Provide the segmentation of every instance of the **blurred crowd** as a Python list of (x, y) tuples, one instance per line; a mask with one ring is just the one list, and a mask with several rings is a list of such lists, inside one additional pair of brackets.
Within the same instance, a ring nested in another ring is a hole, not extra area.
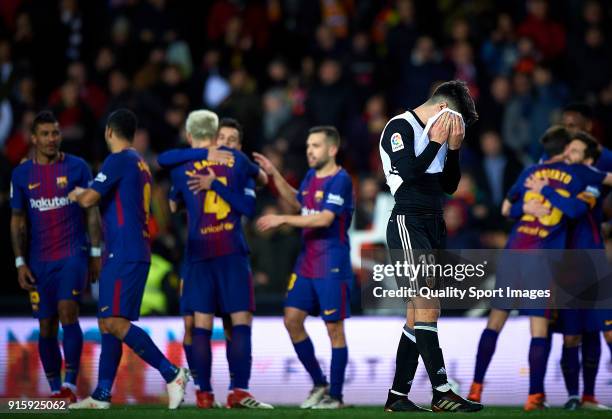
[[(482, 118), (468, 133), (462, 157), (463, 178), (457, 192), (445, 209), (450, 248), (502, 247), (508, 226), (499, 214), (500, 202), (522, 168), (540, 157), (539, 137), (550, 124), (559, 120), (561, 108), (570, 101), (588, 103), (593, 120), (592, 132), (604, 146), (612, 143), (612, 58), (610, 54), (612, 3), (601, 0), (431, 0), (216, 0), (212, 1), (118, 0), (3, 0), (0, 5), (0, 237), (8, 238), (10, 170), (29, 154), (29, 130), (34, 115), (41, 109), (51, 109), (59, 119), (64, 140), (63, 149), (88, 159), (95, 171), (107, 153), (102, 130), (107, 114), (120, 106), (135, 110), (140, 123), (134, 146), (149, 161), (155, 173), (154, 212), (157, 253), (177, 266), (180, 262), (185, 220), (169, 213), (166, 202), (168, 187), (167, 173), (160, 171), (154, 159), (160, 151), (183, 145), (185, 116), (193, 109), (210, 108), (223, 117), (237, 118), (245, 127), (244, 152), (263, 151), (296, 187), (306, 169), (305, 141), (309, 126), (324, 124), (335, 125), (342, 135), (341, 163), (353, 175), (358, 199), (354, 223), (357, 229), (371, 228), (377, 194), (386, 189), (378, 152), (379, 135), (389, 118), (423, 102), (438, 82), (454, 78), (466, 81)], [(255, 280), (261, 298), (282, 293), (300, 244), (298, 232), (287, 228), (271, 233), (258, 233), (248, 224)], [(276, 200), (274, 189), (259, 190), (259, 214), (286, 212)], [(1, 253), (7, 267), (13, 263), (6, 239)]]

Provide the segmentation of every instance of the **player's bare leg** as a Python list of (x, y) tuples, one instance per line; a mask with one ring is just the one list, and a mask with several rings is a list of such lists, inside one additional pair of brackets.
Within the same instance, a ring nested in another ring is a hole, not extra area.
[(192, 343), (192, 335), (194, 324), (194, 316), (192, 315), (185, 315), (187, 316), (183, 316), (184, 328), (184, 334), (183, 343), (186, 345), (191, 345)]
[(348, 353), (344, 328), (344, 320), (330, 321), (325, 323), (332, 348), (332, 357), (330, 371), (330, 379), (329, 394), (325, 394), (318, 403), (311, 407), (314, 409), (338, 409), (344, 406), (342, 398), (342, 390), (348, 357)]
[(480, 402), (482, 397), (484, 378), (494, 353), (498, 337), (506, 322), (509, 316), (509, 311), (492, 308), (489, 315), (486, 327), (481, 335), (478, 347), (474, 376), (467, 399), (476, 402)]
[(51, 318), (39, 319), (39, 331), (41, 336), (46, 337), (56, 337), (58, 333), (59, 321), (59, 317), (53, 317)]
[(489, 329), (494, 330), (499, 333), (503, 328), (509, 316), (509, 312), (505, 310), (501, 310), (493, 308), (490, 313), (488, 318), (487, 327)]
[(284, 323), (299, 360), (303, 365), (313, 380), (313, 387), (306, 400), (301, 404), (301, 408), (310, 408), (318, 403), (328, 393), (328, 384), (326, 379), (315, 356), (313, 345), (303, 325), (308, 314), (307, 312), (293, 307), (285, 307), (284, 312)]
[(530, 376), (529, 395), (524, 407), (525, 411), (541, 410), (547, 407), (544, 389), (544, 380), (546, 369), (549, 350), (548, 331), (548, 318), (541, 316), (530, 316), (530, 327), (532, 339), (530, 345), (529, 356)]
[(76, 402), (77, 398), (76, 394), (77, 390), (77, 381), (83, 344), (83, 334), (78, 320), (79, 312), (79, 305), (77, 301), (71, 300), (60, 300), (58, 304), (58, 314), (63, 330), (63, 346), (65, 362), (65, 377), (59, 397), (67, 399), (72, 403)]
[(286, 307), (284, 310), (284, 324), (289, 334), (290, 338), (293, 343), (299, 342), (307, 338), (308, 336), (304, 326), (305, 320), (308, 315), (308, 313), (302, 310), (292, 307)]
[(438, 298), (429, 298), (417, 297), (413, 299), (415, 307), (415, 324), (414, 328), (417, 348), (426, 368), (433, 390), (433, 394), (431, 406), (433, 411), (477, 412), (483, 408), (481, 404), (467, 400), (453, 392), (448, 382), (442, 351), (439, 345), (437, 323), (440, 313), (440, 307)]
[(230, 336), (232, 341), (228, 358), (228, 362), (230, 366), (230, 370), (233, 375), (233, 390), (228, 394), (226, 408), (235, 408), (273, 409), (272, 405), (258, 401), (249, 392), (249, 384), (252, 361), (251, 328), (253, 315), (250, 311), (235, 312), (230, 314), (231, 326)]

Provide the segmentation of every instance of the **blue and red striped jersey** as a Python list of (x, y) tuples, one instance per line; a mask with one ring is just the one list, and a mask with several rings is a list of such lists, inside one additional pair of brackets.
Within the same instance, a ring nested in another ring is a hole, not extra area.
[[(524, 185), (525, 180), (533, 174), (538, 177), (547, 179), (549, 183), (547, 187), (565, 197), (577, 197), (589, 185), (601, 185), (606, 174), (583, 164), (574, 164), (570, 165), (561, 162), (532, 165), (523, 171), (508, 193), (507, 198), (512, 202), (520, 201), (524, 202), (534, 199), (538, 199), (551, 208), (551, 212), (545, 216), (537, 218), (528, 214), (522, 215), (519, 221), (515, 223), (509, 237), (506, 248), (511, 249), (564, 249), (567, 245), (569, 219), (560, 209), (551, 205), (546, 197), (529, 190)], [(584, 208), (586, 212), (586, 203)]]
[(67, 196), (77, 186), (87, 188), (91, 178), (91, 172), (86, 162), (80, 158), (62, 152), (59, 159), (51, 164), (39, 164), (31, 160), (27, 160), (14, 169), (12, 175), (10, 204), (13, 209), (26, 211), (29, 223), (29, 261), (56, 261), (76, 254), (87, 245), (85, 212), (75, 203), (71, 203)]
[(350, 259), (350, 245), (348, 235), (354, 209), (354, 195), (352, 181), (348, 173), (344, 169), (340, 169), (336, 174), (321, 178), (317, 177), (314, 169), (310, 169), (301, 184), (297, 196), (302, 208), (302, 215), (316, 214), (324, 210), (330, 210), (336, 215), (331, 225), (326, 228), (303, 228), (302, 233), (303, 246), (296, 262), (295, 272), (299, 275), (308, 278), (320, 278), (334, 276), (346, 278), (352, 274), (352, 269)]
[(148, 165), (134, 149), (130, 148), (117, 153), (113, 153), (106, 158), (100, 171), (93, 181), (92, 188), (102, 196), (99, 206), (102, 215), (105, 246), (105, 257), (121, 261), (150, 261), (150, 238), (148, 228), (151, 206), (152, 177)]
[[(225, 147), (220, 148), (233, 153), (234, 159), (226, 164), (208, 160), (204, 158), (197, 160), (192, 160), (174, 167), (171, 172), (172, 186), (169, 196), (174, 201), (180, 200), (184, 202), (188, 215), (188, 236), (186, 248), (186, 259), (191, 262), (233, 254), (248, 254), (249, 250), (243, 231), (241, 223), (242, 213), (221, 197), (214, 187), (210, 190), (200, 192), (195, 194), (189, 190), (187, 180), (196, 174), (208, 175), (208, 168), (214, 172), (218, 182), (230, 188), (240, 199), (250, 201), (253, 207), (255, 199), (254, 178), (259, 172), (259, 167), (250, 161), (242, 152)], [(184, 155), (204, 155), (206, 149), (191, 149)]]
[[(589, 210), (586, 215), (570, 222), (568, 241), (568, 247), (576, 249), (602, 249), (605, 247), (601, 231), (601, 225), (604, 221), (603, 206), (603, 202), (610, 191), (610, 187), (589, 184), (584, 192), (579, 195), (589, 206)], [(603, 172), (612, 172), (612, 150), (604, 147), (595, 167)]]

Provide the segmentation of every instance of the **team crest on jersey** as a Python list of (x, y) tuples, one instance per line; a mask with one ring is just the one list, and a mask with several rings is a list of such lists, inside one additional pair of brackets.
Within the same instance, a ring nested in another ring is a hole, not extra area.
[(68, 181), (67, 176), (60, 176), (56, 178), (56, 183), (59, 188), (64, 188), (68, 186)]
[(404, 143), (403, 143), (401, 134), (396, 132), (391, 137), (391, 144), (392, 152), (395, 152), (400, 150), (404, 148)]
[(319, 202), (323, 199), (323, 191), (319, 190), (318, 189), (315, 193), (315, 199), (318, 203)]

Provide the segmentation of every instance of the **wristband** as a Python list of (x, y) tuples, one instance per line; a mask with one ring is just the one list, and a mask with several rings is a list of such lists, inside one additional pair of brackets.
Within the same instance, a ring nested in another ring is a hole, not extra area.
[(21, 256), (15, 258), (15, 264), (16, 268), (18, 268), (25, 265), (25, 259)]
[(101, 257), (101, 248), (99, 247), (91, 247), (90, 250), (90, 256), (93, 257)]

